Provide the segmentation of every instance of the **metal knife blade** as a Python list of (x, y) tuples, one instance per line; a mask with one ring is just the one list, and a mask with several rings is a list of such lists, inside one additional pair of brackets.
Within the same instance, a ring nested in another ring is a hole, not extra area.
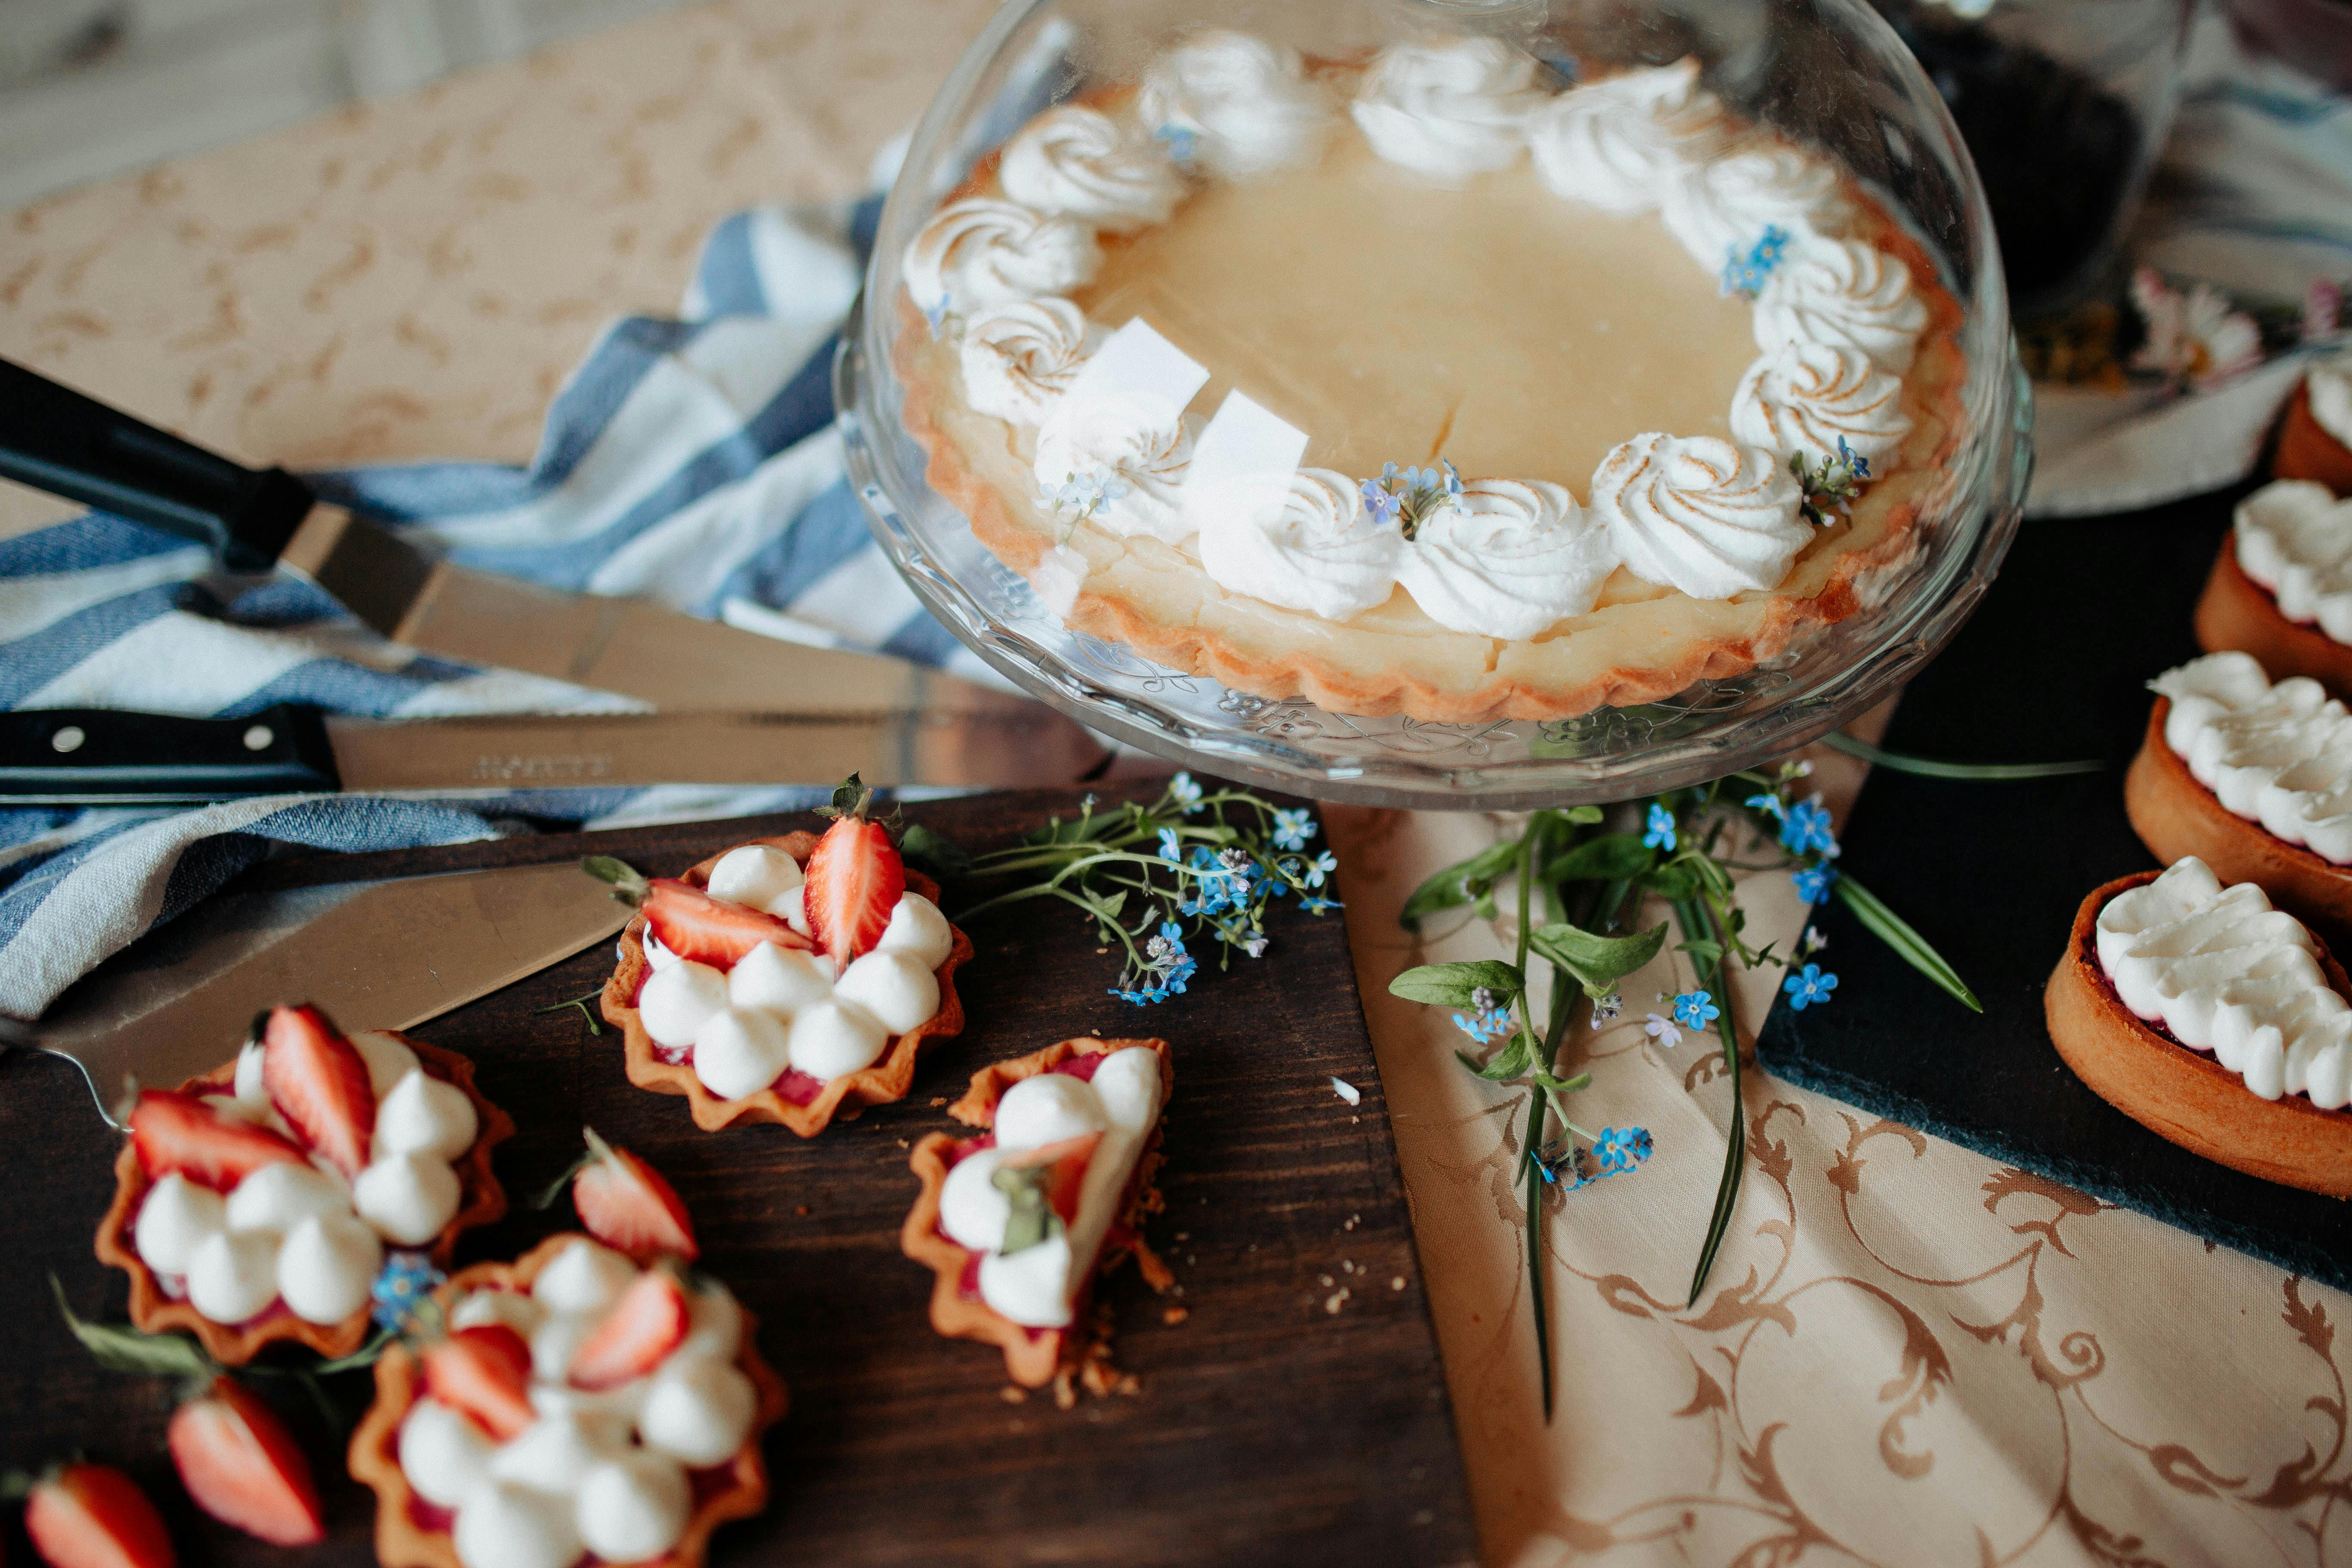
[(22, 804), (185, 804), (276, 794), (702, 784), (835, 784), (854, 771), (871, 785), (970, 788), (1066, 784), (1094, 773), (1108, 757), (1103, 744), (1040, 708), (998, 715), (947, 711), (833, 717), (795, 713), (661, 713), (596, 716), (495, 716), (374, 721), (282, 704), (237, 719), (198, 719), (106, 710), (31, 710), (0, 713), (0, 801)]
[(142, 939), (79, 982), (17, 1042), (68, 1058), (79, 1065), (109, 1121), (128, 1074), (151, 1086), (172, 1087), (233, 1057), (257, 1013), (282, 1002), (316, 1001), (346, 1030), (409, 1028), (553, 964), (618, 931), (629, 912), (570, 862), (228, 896)]

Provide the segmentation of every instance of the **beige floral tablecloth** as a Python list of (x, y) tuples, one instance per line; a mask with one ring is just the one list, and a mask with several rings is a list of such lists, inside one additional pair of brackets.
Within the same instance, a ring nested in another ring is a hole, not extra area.
[[(1587, 1124), (1647, 1125), (1659, 1151), (1640, 1175), (1554, 1196), (1548, 1231), (1560, 1406), (1548, 1428), (1537, 1406), (1510, 1099), (1461, 1072), (1444, 1015), (1390, 999), (1385, 982), (1410, 963), (1505, 952), (1511, 932), (1475, 921), (1409, 940), (1393, 917), (1407, 890), (1496, 834), (1487, 817), (1333, 812), (1361, 987), (1389, 1092), (1486, 1558), (1493, 1563), (2352, 1563), (2352, 1455), (2346, 1451), (2346, 1298), (1749, 1070), (1750, 1168), (1746, 1195), (1706, 1299), (1687, 1311), (1682, 1299), (1722, 1155), (1727, 1090), (1712, 1051), (1643, 1038), (1641, 998), (1688, 984), (1659, 969), (1628, 983), (1633, 1019), (1578, 1043), (1594, 1074)], [(991, 9), (988, 0), (861, 0), (856, 5), (744, 2), (680, 12), (236, 148), (63, 195), (0, 217), (0, 352), (247, 458), (304, 466), (425, 458), (526, 458), (549, 395), (610, 316), (673, 307), (704, 232), (741, 205), (855, 193), (877, 146), (911, 120)], [(1791, 935), (1803, 916), (1782, 878), (1750, 886), (1755, 921)], [(0, 533), (50, 521), (68, 509), (0, 485)], [(1744, 1031), (1769, 1004), (1769, 974), (1738, 1000)], [(1823, 769), (1833, 799), (1854, 779)]]

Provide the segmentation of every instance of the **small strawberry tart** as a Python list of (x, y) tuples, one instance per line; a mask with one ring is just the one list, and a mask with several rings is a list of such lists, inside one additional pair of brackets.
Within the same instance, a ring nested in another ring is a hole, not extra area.
[(558, 1234), (511, 1264), (483, 1264), (461, 1271), (435, 1292), (425, 1336), (389, 1346), (375, 1365), (377, 1397), (351, 1442), (350, 1472), (378, 1494), (376, 1553), (386, 1568), (567, 1568), (584, 1562), (698, 1565), (718, 1524), (759, 1512), (768, 1494), (760, 1436), (786, 1412), (787, 1391), (755, 1350), (756, 1323), (720, 1283), (692, 1272), (693, 1230), (668, 1184), (633, 1155), (605, 1147), (591, 1134), (592, 1156), (573, 1183), (574, 1205), (600, 1237)]
[(950, 1114), (984, 1131), (975, 1139), (934, 1132), (917, 1144), (909, 1163), (922, 1187), (901, 1233), (904, 1253), (935, 1271), (930, 1318), (940, 1334), (992, 1342), (1003, 1349), (1009, 1375), (1020, 1384), (1038, 1388), (1084, 1361), (1092, 1348), (1082, 1330), (1097, 1277), (1131, 1252), (1156, 1270), (1139, 1238), (1143, 1217), (1160, 1204), (1151, 1180), (1160, 1162), (1160, 1120), (1173, 1086), (1171, 1050), (1165, 1041), (1087, 1038), (1066, 1040), (982, 1070)]
[(2242, 500), (2193, 615), (2195, 636), (2206, 652), (2237, 650), (2252, 654), (2273, 679), (2300, 675), (2316, 680), (2339, 695), (2352, 695), (2352, 500), (2339, 501), (2326, 486), (2309, 479), (2278, 479)]
[(2324, 943), (2251, 882), (2228, 885), (2193, 856), (2163, 870), (2121, 879), (2094, 891), (2078, 910), (2069, 946), (2045, 989), (2046, 1021), (2059, 1055), (2089, 1088), (2141, 1124), (2183, 1148), (2262, 1179), (2341, 1197), (2352, 1193), (2352, 982)]
[(910, 1088), (917, 1055), (930, 1043), (960, 1033), (964, 1019), (952, 975), (973, 953), (969, 939), (940, 912), (936, 883), (905, 868), (886, 826), (866, 816), (866, 791), (819, 837), (803, 832), (744, 844), (695, 866), (680, 879), (645, 879), (621, 863), (598, 857), (585, 865), (640, 911), (621, 935), (618, 964), (602, 996), (602, 1016), (624, 1032), (627, 1077), (644, 1089), (688, 1097), (696, 1124), (712, 1131), (739, 1121), (781, 1122), (805, 1138), (867, 1106), (901, 1100)]
[(2289, 404), (2273, 454), (2272, 471), (2276, 479), (2314, 480), (2329, 488), (2337, 497), (2352, 497), (2352, 349), (2340, 349), (2316, 362), (2306, 372)]
[(346, 1038), (316, 1006), (276, 1007), (235, 1060), (173, 1090), (140, 1089), (124, 1117), (132, 1135), (117, 1161), (117, 1194), (97, 1233), (97, 1257), (131, 1275), (131, 1319), (141, 1331), (188, 1330), (218, 1363), (239, 1365), (273, 1341), (295, 1340), (331, 1358), (355, 1352), (367, 1335), (374, 1284), (391, 1249), (414, 1249), (446, 1267), (461, 1232), (504, 1215), (506, 1196), (491, 1170), (491, 1148), (514, 1131), (511, 1119), (479, 1095), (467, 1058), (396, 1034), (364, 1032)]

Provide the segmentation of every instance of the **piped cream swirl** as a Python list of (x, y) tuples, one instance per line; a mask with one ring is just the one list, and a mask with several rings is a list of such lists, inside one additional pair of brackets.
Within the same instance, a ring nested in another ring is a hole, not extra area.
[(2276, 480), (2250, 495), (2236, 510), (2233, 527), (2237, 560), (2248, 577), (2273, 594), (2282, 614), (2291, 622), (2316, 625), (2332, 640), (2352, 645), (2352, 500), (2337, 501), (2327, 488), (2312, 480)]
[(1376, 153), (1384, 160), (1435, 179), (1454, 180), (1510, 165), (1524, 149), (1526, 120), (1547, 98), (1537, 83), (1538, 61), (1493, 37), (1471, 37), (1441, 44), (1399, 46), (1383, 51), (1363, 75), (1350, 114)]
[(1032, 297), (1062, 293), (1092, 279), (1102, 258), (1092, 228), (1068, 218), (1045, 216), (1011, 202), (973, 197), (943, 206), (910, 242), (904, 266), (905, 283), (918, 308), (930, 314), (943, 310), (961, 315)]
[(1484, 479), (1469, 484), (1454, 501), (1424, 519), (1402, 552), (1397, 577), (1424, 614), (1452, 630), (1507, 639), (1533, 637), (1562, 619), (1589, 612), (1617, 561), (1607, 532), (1558, 484)]
[(2315, 422), (2337, 442), (2352, 448), (2352, 348), (2344, 348), (2324, 357), (2311, 366), (2305, 377), (2309, 409)]
[(1141, 392), (1066, 396), (1053, 407), (1038, 432), (1034, 469), (1041, 488), (1049, 497), (1075, 477), (1097, 476), (1125, 485), (1124, 493), (1105, 500), (1091, 514), (1090, 521), (1120, 538), (1147, 534), (1176, 544), (1191, 532), (1178, 492), (1190, 464), (1193, 439), (1181, 412), (1166, 399)]
[(1227, 179), (1244, 179), (1309, 160), (1319, 147), (1333, 121), (1333, 105), (1319, 87), (1306, 79), (1297, 53), (1237, 32), (1210, 31), (1159, 57), (1146, 71), (1135, 110), (1139, 121), (1210, 173)]
[(1554, 195), (1620, 213), (1645, 212), (1660, 206), (1665, 189), (1725, 146), (1730, 132), (1718, 99), (1698, 87), (1699, 63), (1689, 56), (1673, 65), (1631, 71), (1560, 93), (1530, 115), (1526, 130), (1537, 174)]
[(1810, 466), (1837, 455), (1841, 437), (1854, 455), (1873, 463), (1899, 446), (1913, 426), (1902, 408), (1903, 383), (1860, 352), (1826, 343), (1800, 342), (1784, 344), (1756, 360), (1734, 393), (1729, 421), (1733, 437), (1743, 445), (1801, 458)]
[(2221, 1066), (2242, 1076), (2248, 1089), (2266, 1100), (2301, 1092), (2324, 1110), (2340, 1109), (2352, 1098), (2352, 1005), (2329, 987), (2310, 933), (2294, 917), (2273, 908), (2261, 888), (2249, 882), (2225, 888), (2201, 860), (2190, 856), (2176, 862), (2152, 882), (2115, 896), (2096, 916), (2097, 961), (2126, 1006), (2139, 1018), (2160, 1022), (2179, 1044), (2211, 1054)]
[(1813, 342), (1856, 350), (1887, 371), (1899, 374), (1908, 368), (1928, 318), (1927, 303), (1915, 292), (1907, 267), (1901, 260), (1857, 241), (1812, 238), (1799, 242), (1768, 275), (1753, 306), (1752, 320), (1757, 345), (1769, 353), (1789, 342)]
[(1664, 226), (1699, 264), (1713, 273), (1735, 258), (1744, 258), (1769, 227), (1779, 226), (1794, 239), (1805, 237), (1843, 237), (1853, 220), (1853, 208), (1843, 192), (1836, 172), (1828, 163), (1790, 147), (1768, 143), (1750, 146), (1694, 166), (1664, 188), (1662, 216)]
[(1015, 302), (975, 314), (968, 320), (959, 350), (967, 403), (975, 410), (1016, 424), (1039, 424), (1074, 382), (1097, 336), (1076, 304), (1065, 299), (1047, 298)]
[(1349, 478), (1328, 469), (1306, 468), (1290, 475), (1276, 504), (1237, 493), (1229, 504), (1214, 487), (1201, 509), (1208, 518), (1198, 538), (1202, 564), (1212, 580), (1225, 589), (1330, 619), (1344, 619), (1388, 600), (1395, 585), (1406, 543), (1398, 527), (1372, 520)]
[(1168, 221), (1184, 193), (1184, 185), (1165, 145), (1094, 109), (1065, 104), (1032, 119), (1006, 145), (999, 167), (999, 183), (1006, 198), (1041, 213), (1066, 216), (1104, 230), (1123, 233)]
[(2302, 845), (2336, 865), (2352, 864), (2352, 714), (2314, 680), (2297, 676), (2273, 685), (2258, 661), (2242, 651), (2210, 654), (2166, 672), (2148, 685), (2170, 700), (2164, 728), (2165, 742), (2227, 809), (2287, 843)]
[(1684, 437), (1652, 432), (1622, 443), (1605, 457), (1592, 479), (1592, 511), (1604, 524), (1623, 563), (1638, 578), (1703, 599), (1725, 599), (1742, 592), (1776, 588), (1813, 532), (1798, 514), (1801, 499), (1795, 479), (1770, 452), (1707, 437)]

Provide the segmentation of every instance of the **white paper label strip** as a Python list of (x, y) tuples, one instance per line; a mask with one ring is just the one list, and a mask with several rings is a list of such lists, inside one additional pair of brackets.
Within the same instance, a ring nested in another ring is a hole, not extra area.
[[(1307, 433), (1288, 424), (1238, 390), (1229, 393), (1196, 442), (1183, 492), (1189, 514), (1202, 509), (1233, 509), (1253, 516), (1280, 506), (1289, 479), (1301, 464), (1308, 439)], [(1205, 525), (1203, 518), (1190, 514), (1186, 520), (1196, 529)]]

